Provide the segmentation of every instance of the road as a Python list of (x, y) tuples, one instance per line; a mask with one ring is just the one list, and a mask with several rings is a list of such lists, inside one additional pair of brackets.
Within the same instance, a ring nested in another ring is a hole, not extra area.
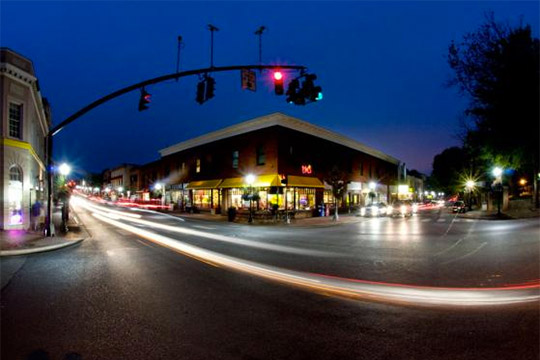
[[(54, 359), (62, 359), (67, 352), (77, 352), (85, 359), (454, 359), (539, 359), (539, 326), (538, 291), (521, 290), (539, 279), (540, 248), (538, 220), (478, 221), (458, 218), (444, 211), (429, 211), (411, 218), (366, 218), (350, 224), (325, 227), (253, 226), (176, 218), (155, 213), (127, 210), (79, 203), (76, 207), (77, 215), (92, 235), (79, 246), (58, 251), (2, 260), (2, 269), (18, 268), (1, 293), (1, 359), (26, 359), (34, 350), (43, 349)], [(420, 296), (412, 297), (407, 291), (418, 292)], [(479, 290), (509, 288), (519, 290)]]

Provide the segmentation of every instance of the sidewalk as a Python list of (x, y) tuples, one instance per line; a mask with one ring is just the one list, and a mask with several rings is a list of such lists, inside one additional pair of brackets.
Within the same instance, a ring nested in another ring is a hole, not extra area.
[(493, 220), (508, 220), (515, 219), (536, 218), (540, 218), (540, 209), (510, 209), (505, 211), (501, 211), (501, 215), (499, 217), (497, 214), (497, 210), (488, 211), (474, 210), (458, 215), (459, 217), (464, 218), (474, 219)]
[(53, 214), (53, 221), (56, 231), (56, 236), (50, 237), (45, 237), (42, 233), (30, 231), (20, 230), (0, 231), (0, 256), (6, 256), (23, 255), (59, 249), (79, 243), (89, 236), (83, 228), (76, 220), (77, 215), (71, 210), (70, 213), (70, 219), (68, 223), (68, 233), (62, 232), (61, 225), (61, 217), (60, 208), (55, 208)]

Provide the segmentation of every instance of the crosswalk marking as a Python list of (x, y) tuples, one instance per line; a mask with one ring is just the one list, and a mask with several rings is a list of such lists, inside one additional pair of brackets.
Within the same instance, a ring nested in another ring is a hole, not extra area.
[(438, 219), (437, 222), (444, 222), (447, 220), (445, 219)]

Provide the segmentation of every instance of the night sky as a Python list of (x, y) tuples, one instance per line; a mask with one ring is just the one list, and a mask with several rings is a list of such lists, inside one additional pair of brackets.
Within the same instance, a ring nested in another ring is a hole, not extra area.
[(43, 95), (52, 103), (53, 123), (57, 124), (79, 109), (103, 95), (140, 81), (175, 72), (178, 35), (182, 35), (185, 43), (181, 58), (181, 70), (209, 67), (210, 34), (205, 25), (211, 23), (221, 29), (215, 35), (214, 66), (253, 64), (258, 62), (258, 39), (253, 33), (261, 24), (268, 28), (263, 37), (263, 62), (305, 65), (318, 76), (317, 83), (323, 87), (324, 101), (304, 106), (287, 105), (285, 98), (274, 95), (270, 74), (258, 74), (258, 89), (256, 93), (240, 90), (240, 72), (216, 73), (216, 97), (201, 106), (195, 102), (196, 76), (150, 86), (152, 101), (150, 110), (137, 112), (139, 92), (129, 93), (94, 110), (67, 127), (55, 137), (55, 160), (70, 162), (78, 171), (99, 171), (125, 162), (142, 164), (157, 159), (159, 149), (193, 137), (262, 115), (279, 111), (346, 135), (406, 162), (408, 167), (430, 173), (433, 156), (447, 147), (458, 144), (459, 120), (467, 101), (455, 89), (444, 86), (451, 74), (445, 58), (451, 40), (460, 40), (466, 32), (473, 31), (484, 21), (486, 12), (494, 11), (496, 19), (516, 25), (520, 21), (532, 25), (534, 36), (539, 37), (539, 5), (538, 1), (522, 2), (283, 2), (11, 2), (1, 1), (1, 44), (33, 60)]

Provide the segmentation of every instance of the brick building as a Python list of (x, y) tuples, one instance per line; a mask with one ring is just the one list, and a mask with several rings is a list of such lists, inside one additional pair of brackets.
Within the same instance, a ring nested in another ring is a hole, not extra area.
[[(343, 198), (338, 200), (338, 206), (359, 206), (374, 200), (389, 201), (391, 194), (396, 192), (400, 162), (392, 157), (351, 139), (301, 120), (279, 113), (275, 113), (241, 123), (185, 141), (161, 150), (161, 159), (141, 167), (141, 190), (150, 191), (159, 183), (165, 190), (166, 203), (174, 203), (181, 208), (188, 207), (225, 213), (228, 207), (246, 208), (249, 203), (242, 194), (253, 192), (258, 195), (254, 208), (266, 211), (276, 204), (281, 208), (287, 208), (310, 215), (322, 203), (334, 203), (331, 188), (327, 182), (330, 171), (335, 168), (339, 170), (348, 189)], [(247, 184), (247, 175), (253, 175), (253, 184)], [(154, 195), (163, 195), (161, 190)]]

